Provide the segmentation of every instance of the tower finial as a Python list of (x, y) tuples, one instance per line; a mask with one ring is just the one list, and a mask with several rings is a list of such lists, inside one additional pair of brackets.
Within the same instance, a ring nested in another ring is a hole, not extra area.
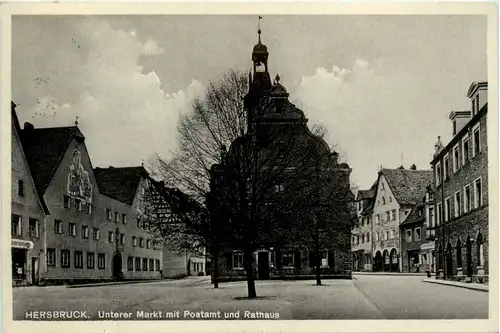
[(261, 43), (261, 31), (262, 33), (260, 26), (260, 21), (262, 18), (262, 16), (258, 16), (258, 41), (260, 45)]
[(75, 122), (75, 126), (78, 126), (78, 122), (79, 116), (76, 116), (75, 120), (74, 124)]

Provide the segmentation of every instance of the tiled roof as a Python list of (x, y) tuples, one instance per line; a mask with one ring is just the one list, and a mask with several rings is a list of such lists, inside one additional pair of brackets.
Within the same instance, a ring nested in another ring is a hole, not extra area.
[(38, 191), (43, 194), (47, 188), (54, 174), (71, 142), (74, 138), (84, 141), (84, 136), (76, 126), (68, 127), (44, 128), (34, 129), (31, 124), (25, 122), (25, 126), (21, 133), (21, 139), (28, 163)]
[(432, 170), (417, 170), (395, 169), (382, 169), (381, 172), (385, 177), (394, 196), (400, 205), (414, 205), (426, 194), (426, 187), (432, 183)]
[(102, 169), (104, 168), (95, 168), (93, 171), (100, 193), (109, 197), (125, 203), (131, 205), (133, 202), (137, 188), (142, 177), (148, 177), (147, 171), (142, 167), (123, 167), (117, 168), (113, 167)]
[(375, 190), (373, 189), (369, 189), (371, 190), (360, 190), (358, 191), (356, 200), (370, 199), (374, 198), (375, 194)]
[(400, 224), (400, 227), (406, 226), (412, 224), (422, 222), (424, 222), (425, 218), (425, 215), (423, 214), (419, 216), (418, 211), (419, 213), (419, 209), (421, 209), (424, 204), (423, 199), (418, 202), (418, 204), (414, 206), (409, 214), (406, 218), (404, 222)]

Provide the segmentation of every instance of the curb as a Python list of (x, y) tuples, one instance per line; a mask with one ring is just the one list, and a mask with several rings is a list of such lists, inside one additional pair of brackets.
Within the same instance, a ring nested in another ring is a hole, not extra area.
[(460, 282), (453, 283), (451, 282), (447, 282), (439, 280), (433, 279), (424, 279), (423, 282), (430, 283), (438, 284), (448, 286), (461, 288), (478, 291), (485, 292), (489, 292), (489, 287), (487, 286), (481, 287)]
[(66, 288), (75, 288), (94, 287), (108, 286), (115, 285), (133, 284), (144, 283), (149, 283), (165, 281), (166, 280), (138, 280), (136, 281), (123, 281), (106, 283), (86, 284), (66, 285)]
[(392, 272), (394, 273), (386, 272), (387, 273), (381, 272), (353, 272), (353, 276), (355, 275), (362, 276), (360, 275), (371, 276), (427, 276), (427, 274), (425, 273), (402, 273)]

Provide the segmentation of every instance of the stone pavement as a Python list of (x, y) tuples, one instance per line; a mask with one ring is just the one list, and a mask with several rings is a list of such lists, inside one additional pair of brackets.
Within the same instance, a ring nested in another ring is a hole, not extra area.
[(463, 288), (480, 291), (486, 292), (490, 291), (488, 285), (481, 284), (477, 283), (469, 283), (454, 281), (447, 280), (443, 280), (432, 278), (428, 278), (423, 280), (424, 282), (444, 285), (458, 287)]

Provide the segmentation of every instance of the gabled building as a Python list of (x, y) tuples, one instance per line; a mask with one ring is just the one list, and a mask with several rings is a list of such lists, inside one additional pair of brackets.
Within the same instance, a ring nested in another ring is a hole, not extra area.
[(419, 202), (426, 192), (426, 187), (432, 183), (432, 172), (425, 170), (417, 170), (415, 165), (411, 165), (410, 169), (404, 169), (402, 166), (396, 169), (381, 169), (378, 176), (377, 187), (374, 202), (373, 217), (374, 271), (383, 271), (402, 272), (400, 225), (405, 222), (410, 213)]
[(431, 162), (434, 178), (434, 209), (436, 213), (436, 225), (434, 229), (436, 238), (435, 244), (438, 254), (438, 278), (482, 282), (488, 281), (488, 162), (487, 120), (488, 102), (487, 82), (474, 82), (470, 85), (467, 96), (471, 101), (471, 111), (454, 111), (449, 114), (453, 127), (452, 132), (453, 136), (450, 142), (444, 147), (439, 136), (435, 148), (434, 158)]
[(359, 190), (356, 197), (356, 210), (358, 221), (357, 225), (353, 228), (351, 245), (353, 258), (353, 271), (372, 271), (373, 260), (372, 247), (372, 231), (373, 225), (372, 220), (376, 186), (375, 182), (369, 190)]
[(27, 161), (21, 140), (21, 128), (15, 110), (16, 105), (12, 102), (11, 107), (12, 124), (11, 129), (12, 148), (11, 201), (11, 246), (12, 268), (12, 285), (25, 285), (38, 284), (40, 280), (44, 278), (47, 272), (45, 253), (46, 253), (45, 242), (46, 216), (50, 213), (43, 197), (37, 189)]

